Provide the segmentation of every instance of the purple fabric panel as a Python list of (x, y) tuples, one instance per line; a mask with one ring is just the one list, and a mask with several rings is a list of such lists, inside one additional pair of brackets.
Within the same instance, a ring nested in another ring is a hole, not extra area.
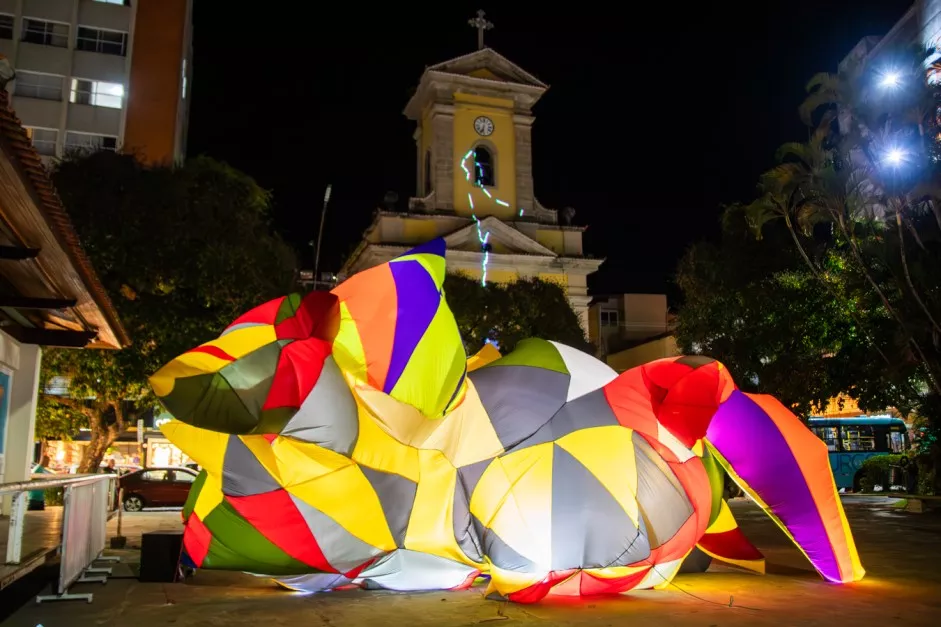
[(789, 445), (772, 420), (760, 407), (737, 389), (720, 407), (708, 427), (706, 437), (729, 463), (737, 475), (742, 478), (768, 506), (773, 514), (779, 518), (822, 576), (832, 581), (840, 581), (839, 566), (818, 509)]
[(397, 301), (397, 311), (393, 349), (383, 391), (389, 394), (401, 376), (416, 346), (423, 336), (438, 309), (441, 299), (440, 293), (434, 281), (425, 268), (416, 260), (397, 261), (393, 260), (390, 265), (396, 287)]

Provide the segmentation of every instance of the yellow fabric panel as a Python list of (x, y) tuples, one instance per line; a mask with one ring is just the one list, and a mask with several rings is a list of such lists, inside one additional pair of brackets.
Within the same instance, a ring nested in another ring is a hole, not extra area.
[(347, 376), (359, 383), (367, 383), (367, 366), (364, 348), (355, 322), (352, 317), (346, 304), (342, 301), (339, 306), (341, 319), (338, 331), (333, 343), (333, 356), (339, 368)]
[(374, 469), (386, 472), (398, 474), (418, 483), (419, 477), (419, 469), (418, 450), (413, 447), (399, 441), (382, 429), (367, 409), (358, 402), (359, 408), (359, 435), (351, 458), (357, 462)]
[(598, 568), (585, 569), (585, 572), (602, 579), (615, 579), (625, 577), (651, 568), (647, 563), (639, 566), (625, 566)]
[(491, 529), (512, 548), (538, 565), (548, 568), (551, 551), (552, 463), (553, 443), (549, 442), (524, 449), (494, 460), (483, 473), (471, 498), (470, 510), (487, 528)]
[(720, 507), (720, 511), (715, 521), (707, 528), (706, 533), (713, 534), (726, 532), (736, 529), (738, 526), (726, 501), (722, 500)]
[[(859, 581), (864, 577), (866, 572), (861, 563), (855, 542), (851, 541), (847, 542), (850, 554), (851, 564), (853, 570), (852, 577), (852, 581)], [(846, 538), (852, 539), (852, 534), (844, 509), (840, 507), (841, 526)], [(837, 492), (837, 499), (839, 504), (839, 497), (834, 479), (832, 479), (834, 493)]]
[[(367, 412), (375, 424), (392, 437), (404, 444), (413, 444), (415, 434), (426, 428), (430, 429), (442, 425), (440, 421), (430, 421), (416, 408), (369, 386), (357, 386), (353, 391), (359, 407), (359, 412)], [(426, 423), (430, 423), (432, 427), (425, 427)]]
[(457, 473), (455, 467), (438, 451), (424, 450), (419, 452), (419, 459), (421, 479), (418, 485), (405, 539), (404, 548), (439, 556), (479, 568), (481, 564), (476, 563), (469, 559), (460, 548), (454, 535), (453, 522), (453, 505)]
[(635, 455), (632, 438), (633, 430), (621, 426), (616, 425), (583, 429), (569, 434), (559, 439), (556, 444), (568, 452), (590, 471), (593, 475), (611, 494), (628, 515), (634, 525), (638, 524), (637, 477)]
[(694, 444), (691, 450), (697, 457), (702, 457), (704, 453), (704, 449), (703, 440), (699, 438)]
[(524, 589), (532, 585), (540, 582), (548, 576), (548, 570), (537, 573), (531, 573), (503, 570), (491, 564), (489, 566), (490, 582), (486, 591), (485, 597), (495, 592), (505, 597), (510, 594)]
[(415, 348), (400, 377), (391, 392), (392, 396), (416, 407), (427, 417), (438, 418), (442, 415), (465, 371), (465, 361), (464, 350), (455, 319), (442, 298), (431, 322)]
[(711, 557), (725, 563), (737, 566), (746, 570), (757, 573), (762, 575), (766, 573), (766, 565), (764, 559), (756, 560), (736, 560), (714, 554), (702, 546), (697, 543), (697, 547), (702, 551)]
[(270, 445), (263, 436), (243, 436), (242, 440), (268, 471), (286, 488), (306, 483), (346, 467), (354, 465), (351, 459), (315, 444), (289, 438), (277, 438)]
[(491, 344), (485, 343), (483, 347), (476, 353), (467, 359), (467, 372), (471, 372), (501, 358), (501, 354), (497, 348)]
[(437, 287), (440, 289), (442, 288), (446, 273), (446, 267), (445, 258), (436, 255), (426, 254), (419, 254), (403, 257), (400, 259), (413, 259), (422, 265), (429, 274)]
[(226, 448), (231, 435), (203, 429), (173, 419), (160, 427), (163, 434), (195, 462), (209, 473), (221, 476)]
[(481, 402), (475, 387), (469, 378), (466, 382), (466, 397), (463, 403), (441, 421), (441, 426), (430, 433), (419, 444), (420, 448), (440, 450), (455, 466), (460, 467), (495, 457), (505, 451)]
[(688, 555), (691, 551), (687, 551), (683, 558), (664, 564), (659, 564), (655, 567), (663, 580), (652, 587), (656, 590), (661, 590), (667, 588), (678, 573), (680, 568)]
[(213, 346), (222, 350), (233, 358), (238, 359), (253, 351), (277, 340), (276, 332), (273, 325), (257, 325), (236, 329), (214, 340), (205, 343), (204, 346)]
[(351, 464), (337, 470), (300, 484), (287, 488), (288, 492), (327, 515), (353, 535), (366, 543), (385, 551), (395, 550), (396, 546), (390, 531), (377, 494), (358, 466)]
[(208, 472), (195, 504), (193, 510), (200, 520), (205, 520), (211, 511), (223, 501), (223, 495), (221, 481), (221, 475), (209, 473)]

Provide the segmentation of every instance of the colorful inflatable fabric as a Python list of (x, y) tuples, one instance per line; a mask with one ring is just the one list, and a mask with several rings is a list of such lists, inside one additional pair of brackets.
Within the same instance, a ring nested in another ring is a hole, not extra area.
[(175, 419), (163, 427), (165, 435), (203, 468), (184, 509), (186, 558), (199, 568), (243, 571), (272, 577), (288, 588), (311, 591), (356, 585), (404, 591), (466, 588), (480, 576), (489, 577), (489, 596), (529, 604), (549, 594), (596, 595), (667, 586), (692, 550), (763, 573), (763, 555), (742, 535), (722, 494), (726, 472), (786, 531), (825, 580), (842, 583), (859, 580), (864, 574), (830, 471), (826, 447), (789, 411), (772, 397), (742, 393), (721, 363), (699, 356), (664, 359), (619, 374), (589, 355), (551, 341), (527, 339), (504, 357), (490, 344), (468, 360), (442, 288), (445, 275), (444, 241), (436, 240), (387, 263), (355, 275), (332, 291), (289, 296), (262, 305), (233, 322), (219, 337), (178, 357), (151, 377), (153, 389)]

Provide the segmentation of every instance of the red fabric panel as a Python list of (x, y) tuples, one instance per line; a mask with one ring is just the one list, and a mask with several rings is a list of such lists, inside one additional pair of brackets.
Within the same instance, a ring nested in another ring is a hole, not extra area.
[(262, 324), (274, 324), (281, 305), (286, 297), (280, 297), (252, 309), (245, 313), (230, 324), (227, 329), (237, 325), (249, 323)]
[(508, 599), (514, 602), (523, 603), (534, 603), (544, 598), (555, 585), (563, 581), (572, 575), (576, 569), (562, 571), (551, 571), (544, 580), (521, 590), (508, 595)]
[(212, 537), (211, 532), (194, 512), (188, 519), (183, 539), (184, 548), (197, 567), (200, 567), (205, 558), (208, 553)]
[(242, 517), (270, 541), (290, 556), (320, 571), (333, 573), (337, 572), (327, 561), (303, 517), (297, 509), (287, 491), (281, 489), (266, 493), (249, 496), (225, 496), (227, 500)]
[(590, 571), (583, 571), (581, 574), (581, 582), (580, 591), (583, 596), (618, 594), (632, 589), (638, 585), (648, 573), (650, 569), (646, 569), (635, 573), (621, 577), (613, 578), (603, 578), (592, 575)]
[(312, 338), (305, 340), (292, 342), (282, 348), (277, 367), (263, 410), (285, 407), (298, 408), (314, 387), (321, 373), (324, 361), (331, 353), (331, 345), (325, 341)]
[(719, 558), (740, 561), (757, 561), (765, 558), (751, 543), (738, 528), (724, 532), (704, 535), (699, 541), (699, 545), (705, 550)]

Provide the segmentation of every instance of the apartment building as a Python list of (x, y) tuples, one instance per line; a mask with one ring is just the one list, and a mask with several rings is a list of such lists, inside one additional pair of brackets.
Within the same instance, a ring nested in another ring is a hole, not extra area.
[(147, 163), (179, 162), (185, 155), (192, 67), (192, 0), (0, 0), (0, 53), (12, 62), (17, 78), (11, 83), (12, 103), (39, 153), (52, 160), (76, 149), (99, 149), (135, 152)]

